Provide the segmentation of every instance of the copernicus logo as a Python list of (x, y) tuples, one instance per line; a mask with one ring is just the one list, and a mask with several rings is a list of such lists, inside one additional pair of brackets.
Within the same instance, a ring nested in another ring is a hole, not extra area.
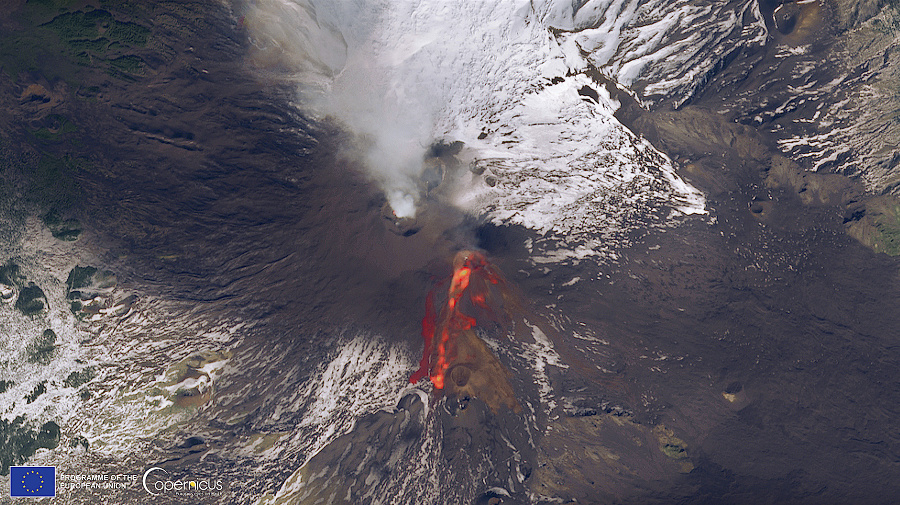
[(159, 467), (153, 467), (145, 471), (142, 481), (144, 489), (151, 495), (156, 496), (163, 493), (188, 494), (206, 494), (208, 495), (217, 494), (223, 490), (223, 483), (221, 479), (182, 479), (174, 480), (166, 478), (170, 473), (164, 469)]
[(55, 497), (56, 493), (56, 467), (50, 466), (46, 467), (28, 466), (12, 466), (10, 469), (10, 497)]

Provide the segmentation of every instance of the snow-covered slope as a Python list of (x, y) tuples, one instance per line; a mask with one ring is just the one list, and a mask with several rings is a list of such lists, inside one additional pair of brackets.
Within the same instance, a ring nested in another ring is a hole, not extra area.
[[(569, 237), (648, 224), (630, 219), (636, 215), (649, 215), (660, 209), (674, 209), (678, 215), (705, 212), (703, 196), (677, 176), (670, 161), (612, 117), (619, 105), (604, 87), (587, 76), (588, 62), (583, 56), (586, 38), (595, 41), (589, 59), (600, 65), (600, 55), (609, 53), (603, 68), (619, 68), (629, 83), (642, 74), (633, 64), (634, 57), (669, 61), (672, 90), (689, 80), (685, 68), (696, 67), (698, 54), (686, 51), (674, 58), (658, 50), (677, 30), (675, 25), (644, 26), (648, 14), (663, 15), (661, 4), (651, 11), (633, 5), (624, 10), (591, 2), (574, 11), (561, 3), (518, 0), (465, 2), (391, 1), (313, 3), (308, 0), (269, 0), (257, 2), (244, 16), (264, 62), (275, 60), (295, 70), (302, 106), (336, 118), (366, 141), (364, 159), (398, 213), (420, 197), (415, 188), (424, 151), (433, 140), (465, 141), (469, 158), (486, 172), (480, 176), (465, 174), (454, 181), (451, 200), (465, 210), (500, 223), (515, 223), (546, 233)], [(609, 20), (625, 27), (642, 25), (614, 51), (601, 24)], [(715, 12), (700, 13), (673, 4), (679, 11), (678, 24), (714, 18)], [(720, 30), (698, 31), (696, 36), (709, 36), (713, 45), (740, 24), (732, 23)], [(574, 28), (582, 35), (558, 36), (553, 28)], [(584, 15), (592, 4), (592, 16)]]
[(606, 75), (616, 80), (620, 85), (631, 88), (645, 102), (653, 103), (667, 98), (679, 105), (689, 98), (708, 76), (728, 55), (745, 46), (758, 46), (764, 44), (768, 32), (759, 10), (759, 3), (754, 0), (699, 2), (687, 0), (591, 0), (580, 2), (546, 0), (539, 3), (546, 11), (545, 24), (556, 29), (563, 46), (571, 45), (586, 54), (586, 58)]

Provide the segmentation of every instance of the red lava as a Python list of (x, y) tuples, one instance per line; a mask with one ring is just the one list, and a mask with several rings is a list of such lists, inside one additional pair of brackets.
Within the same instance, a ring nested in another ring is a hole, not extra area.
[(477, 323), (474, 314), (467, 314), (463, 310), (471, 311), (492, 320), (499, 321), (502, 313), (502, 297), (491, 291), (491, 285), (499, 285), (504, 282), (498, 270), (488, 262), (483, 254), (473, 251), (460, 251), (453, 259), (454, 270), (447, 293), (447, 299), (438, 312), (435, 307), (435, 291), (430, 292), (426, 299), (426, 314), (422, 321), (422, 336), (424, 340), (423, 356), (419, 368), (410, 378), (410, 382), (415, 383), (427, 375), (437, 389), (444, 389), (446, 374), (451, 365), (461, 358), (466, 361), (475, 356), (460, 356), (457, 342), (462, 333), (473, 328)]

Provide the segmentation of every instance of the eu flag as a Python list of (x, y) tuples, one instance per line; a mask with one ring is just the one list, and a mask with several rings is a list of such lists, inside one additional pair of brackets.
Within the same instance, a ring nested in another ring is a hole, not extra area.
[(50, 466), (46, 467), (30, 466), (12, 466), (10, 469), (10, 497), (22, 497), (26, 496), (37, 497), (54, 497), (56, 494), (56, 467)]

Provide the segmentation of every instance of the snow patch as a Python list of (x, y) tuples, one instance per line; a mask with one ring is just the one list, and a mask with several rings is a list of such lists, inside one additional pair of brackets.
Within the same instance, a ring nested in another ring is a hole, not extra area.
[(414, 365), (405, 353), (395, 346), (391, 346), (379, 338), (368, 335), (358, 335), (342, 347), (333, 360), (323, 367), (320, 375), (309, 384), (310, 398), (314, 399), (309, 406), (295, 433), (295, 437), (302, 437), (308, 461), (312, 456), (337, 437), (350, 431), (358, 418), (366, 414), (385, 408), (394, 408), (397, 399), (408, 387), (407, 374)]

